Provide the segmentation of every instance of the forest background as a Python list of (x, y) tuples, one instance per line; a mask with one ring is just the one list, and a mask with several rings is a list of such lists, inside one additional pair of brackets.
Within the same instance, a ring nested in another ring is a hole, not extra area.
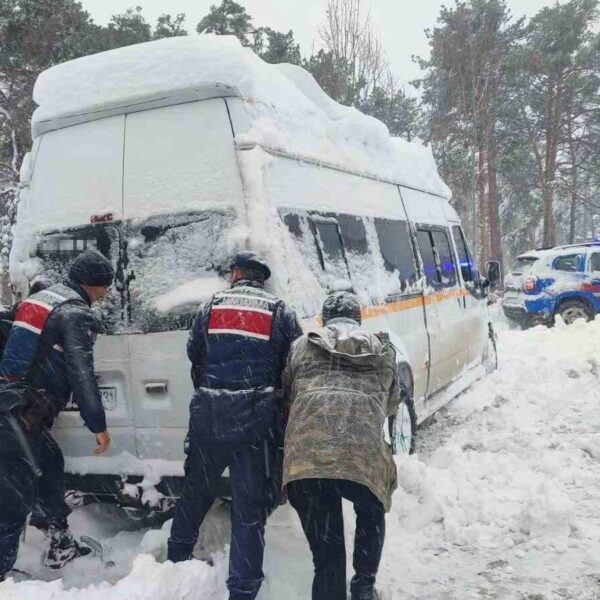
[(329, 0), (318, 34), (318, 50), (304, 57), (292, 31), (278, 31), (257, 24), (243, 6), (231, 0), (213, 6), (197, 24), (187, 24), (185, 14), (163, 14), (154, 22), (148, 22), (139, 6), (113, 16), (107, 25), (98, 25), (76, 0), (0, 0), (0, 270), (6, 267), (17, 203), (20, 164), (31, 145), (30, 121), (33, 110), (32, 89), (39, 73), (55, 64), (92, 53), (164, 37), (210, 33), (234, 35), (269, 63), (289, 62), (306, 68), (331, 98), (382, 120), (393, 135), (431, 145), (441, 175), (453, 191), (453, 201), (481, 264), (493, 258), (506, 264), (526, 249), (592, 239), (600, 233), (600, 27), (598, 0), (573, 0), (545, 7), (531, 18), (514, 19), (504, 0), (467, 0), (441, 7), (436, 23), (426, 33), (430, 49), (428, 58), (415, 56), (423, 76), (411, 83), (414, 89), (404, 89), (389, 64), (383, 44), (371, 18), (366, 0)]

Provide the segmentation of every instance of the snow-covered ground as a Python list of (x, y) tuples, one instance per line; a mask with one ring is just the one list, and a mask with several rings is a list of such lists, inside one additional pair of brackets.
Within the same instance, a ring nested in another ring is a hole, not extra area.
[[(378, 585), (385, 599), (517, 599), (521, 600), (600, 599), (600, 321), (520, 331), (500, 330), (500, 368), (442, 410), (423, 428), (417, 455), (398, 459), (399, 485), (387, 523), (387, 537)], [(0, 600), (178, 600), (220, 600), (226, 598), (227, 540), (229, 534), (225, 506), (213, 508), (206, 530), (206, 553), (213, 553), (214, 568), (199, 560), (176, 565), (164, 562), (169, 522), (160, 530), (119, 531), (116, 523), (102, 518), (91, 508), (76, 510), (70, 519), (74, 532), (101, 538), (115, 567), (107, 569), (95, 559), (80, 559), (57, 574), (40, 567), (44, 541), (37, 531), (29, 527), (16, 566), (34, 574), (40, 581), (0, 583)], [(287, 505), (276, 512), (267, 525), (266, 580), (260, 595), (261, 600), (310, 598), (311, 558), (294, 513)], [(348, 549), (352, 548), (352, 508), (346, 505)]]

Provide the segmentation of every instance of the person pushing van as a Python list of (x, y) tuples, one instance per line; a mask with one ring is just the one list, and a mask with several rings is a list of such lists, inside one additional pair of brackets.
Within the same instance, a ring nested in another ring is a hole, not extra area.
[[(93, 348), (98, 325), (90, 309), (92, 303), (105, 296), (115, 274), (110, 263), (100, 252), (89, 250), (78, 256), (71, 265), (67, 282), (49, 287), (27, 298), (18, 308), (0, 365), (0, 581), (12, 568), (17, 556), (20, 533), (37, 497), (43, 497), (43, 505), (37, 509), (46, 515), (50, 546), (44, 561), (50, 568), (59, 568), (74, 558), (88, 554), (91, 549), (79, 545), (68, 529), (67, 517), (70, 511), (64, 500), (64, 461), (61, 451), (49, 431), (56, 416), (65, 406), (72, 392), (88, 430), (95, 434), (98, 447), (94, 452), (98, 454), (106, 451), (111, 443), (94, 371)], [(42, 516), (38, 514), (38, 527)]]
[(191, 401), (184, 490), (176, 506), (168, 547), (168, 559), (174, 562), (190, 559), (202, 523), (215, 498), (215, 488), (225, 468), (229, 467), (232, 492), (231, 520), (232, 528), (228, 585), (230, 600), (251, 600), (255, 598), (263, 581), (264, 530), (267, 518), (278, 503), (281, 485), (282, 405), (281, 376), (291, 344), (303, 333), (296, 316), (283, 302), (263, 289), (271, 273), (265, 261), (252, 251), (237, 253), (232, 265), (231, 288), (214, 296), (212, 300), (201, 307), (192, 327), (187, 346), (195, 391)]
[(351, 600), (378, 600), (374, 585), (381, 557), (385, 533), (385, 512), (390, 509), (392, 493), (396, 486), (396, 469), (390, 446), (384, 440), (384, 419), (396, 415), (400, 399), (395, 350), (386, 333), (371, 334), (361, 328), (360, 300), (349, 292), (336, 292), (326, 297), (322, 312), (323, 328), (303, 336), (293, 345), (283, 377), (284, 389), (290, 404), (290, 413), (285, 435), (283, 484), (287, 487), (289, 501), (296, 511), (312, 552), (315, 572), (312, 588), (312, 600), (346, 600), (346, 558), (342, 509), (342, 497), (351, 500), (357, 513), (353, 563), (355, 574), (351, 582)]

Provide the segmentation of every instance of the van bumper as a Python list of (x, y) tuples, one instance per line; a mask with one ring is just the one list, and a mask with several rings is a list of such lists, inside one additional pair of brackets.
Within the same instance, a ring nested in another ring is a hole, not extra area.
[[(88, 474), (84, 475), (66, 472), (65, 477), (65, 490), (73, 491), (78, 499), (78, 504), (89, 504), (94, 503), (115, 504), (122, 507), (135, 508), (150, 508), (158, 512), (166, 512), (172, 508), (183, 491), (184, 477), (170, 476), (164, 476), (156, 486), (141, 488), (143, 476), (128, 476), (124, 478), (118, 475), (104, 474)], [(217, 497), (231, 497), (231, 488), (229, 478), (222, 476), (214, 492)], [(145, 500), (151, 497), (151, 501)]]

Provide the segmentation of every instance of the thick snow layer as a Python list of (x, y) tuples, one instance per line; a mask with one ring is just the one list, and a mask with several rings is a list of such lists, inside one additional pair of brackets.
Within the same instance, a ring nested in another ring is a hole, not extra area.
[[(417, 455), (398, 458), (399, 484), (387, 522), (386, 540), (378, 584), (384, 600), (493, 600), (592, 600), (600, 597), (600, 370), (600, 320), (590, 324), (579, 323), (525, 331), (500, 330), (500, 369), (457, 398), (422, 429)], [(31, 571), (40, 581), (0, 584), (0, 600), (74, 600), (83, 596), (88, 600), (181, 599), (225, 599), (229, 525), (223, 505), (212, 510), (198, 556), (214, 555), (214, 568), (199, 560), (176, 565), (164, 561), (169, 522), (160, 530), (122, 532), (108, 519), (102, 520), (90, 507), (74, 511), (70, 521), (75, 532), (103, 538), (108, 557), (118, 564), (107, 570), (94, 559), (79, 559), (57, 574), (40, 568), (40, 555), (45, 543), (40, 533), (29, 527), (16, 566)], [(310, 596), (311, 558), (294, 511), (288, 505), (275, 512), (267, 527), (266, 580), (259, 599), (304, 600)], [(353, 513), (350, 505), (345, 506), (349, 566), (353, 535)]]
[(450, 198), (450, 191), (440, 179), (430, 150), (422, 145), (391, 137), (387, 128), (383, 123), (356, 110), (336, 103), (324, 93), (309, 73), (294, 65), (268, 65), (250, 50), (242, 47), (236, 37), (203, 35), (165, 39), (126, 47), (85, 57), (56, 66), (42, 73), (35, 84), (34, 99), (39, 106), (33, 117), (33, 124), (69, 115), (98, 111), (111, 105), (136, 103), (143, 100), (218, 84), (223, 88), (222, 95), (237, 95), (243, 99), (250, 118), (250, 130), (238, 135), (237, 142), (244, 146), (259, 144), (266, 148), (368, 174)]
[(183, 306), (191, 304), (198, 304), (210, 300), (214, 294), (225, 289), (228, 285), (224, 279), (214, 277), (195, 279), (183, 284), (168, 292), (154, 298), (153, 302), (155, 307), (162, 312), (168, 312)]

